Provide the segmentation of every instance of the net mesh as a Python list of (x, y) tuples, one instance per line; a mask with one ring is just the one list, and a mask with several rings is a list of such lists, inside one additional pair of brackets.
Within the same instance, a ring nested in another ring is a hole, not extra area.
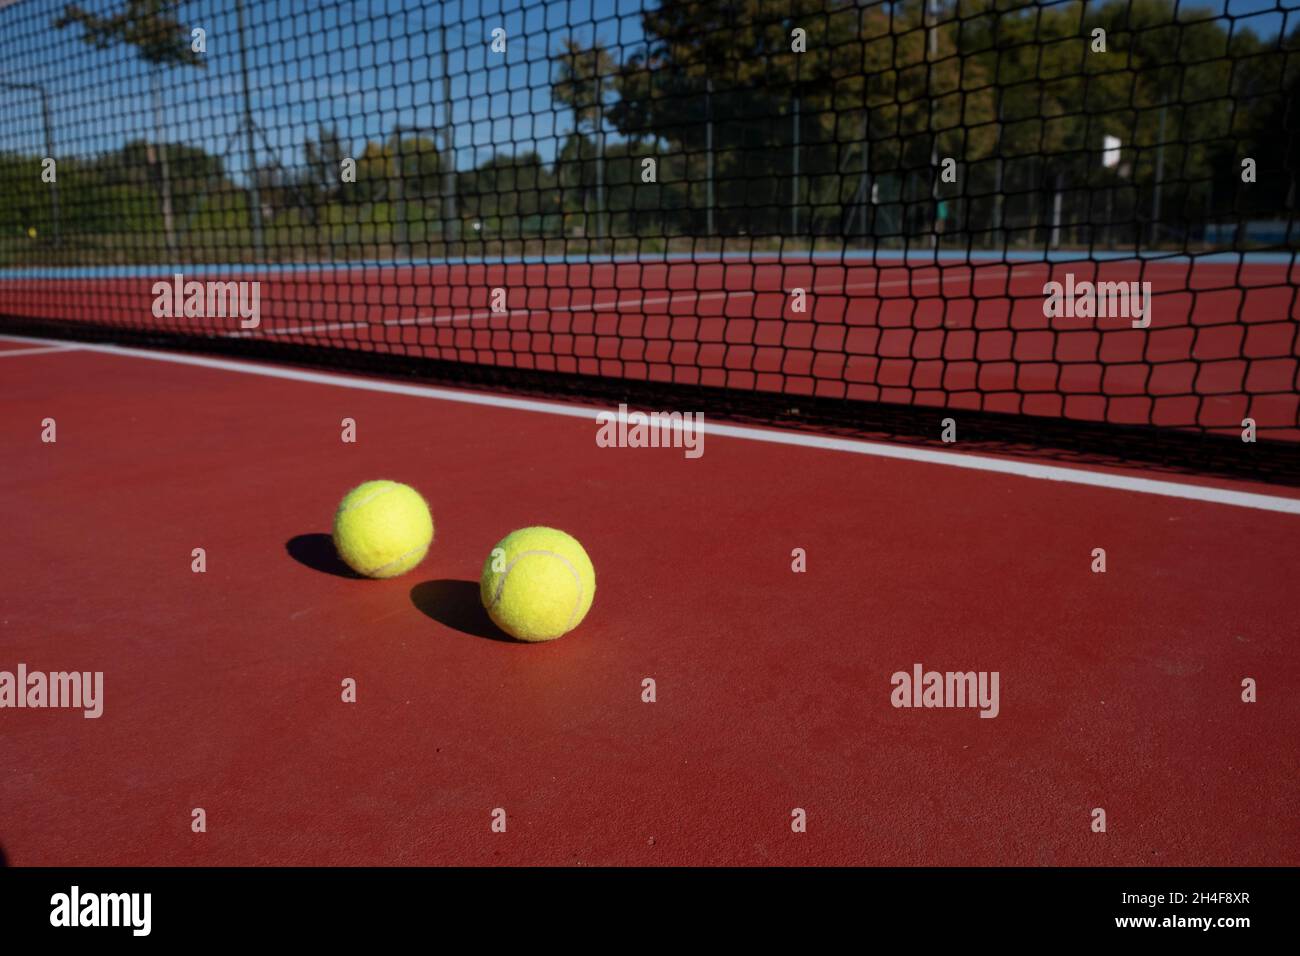
[(677, 385), (676, 401), (769, 405), (779, 416), (879, 422), (881, 408), (924, 413), (916, 430), (932, 434), (943, 417), (1011, 416), (1030, 438), (1051, 422), (1085, 424), (1093, 435), (1239, 436), (1247, 419), (1265, 444), (1300, 440), (1294, 211), (1300, 103), (1293, 13), (1269, 2), (842, 2), (819, 0), (569, 0), (565, 2), (342, 2), (299, 11), (292, 2), (93, 0), (84, 4), (12, 3), (0, 6), (0, 179), (0, 329), (177, 340), (207, 348), (387, 361), (395, 368), (539, 373), (543, 392), (602, 382), (634, 396)]

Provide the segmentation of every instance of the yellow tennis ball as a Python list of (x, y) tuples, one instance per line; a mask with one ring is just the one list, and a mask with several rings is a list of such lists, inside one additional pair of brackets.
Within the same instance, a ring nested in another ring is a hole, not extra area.
[(427, 503), (412, 487), (394, 481), (378, 480), (363, 483), (348, 493), (340, 504), (334, 520), (333, 537), (335, 546), (342, 560), (357, 573), (373, 578), (391, 578), (410, 570), (423, 560), (433, 540), (434, 526)]
[(480, 591), (482, 602), (492, 620), (506, 633), (522, 641), (537, 642), (553, 640), (573, 629), (583, 620), (592, 604), (596, 585), (594, 568), (581, 544), (565, 532), (545, 527), (530, 527), (514, 531), (499, 542), (488, 557), (482, 573)]

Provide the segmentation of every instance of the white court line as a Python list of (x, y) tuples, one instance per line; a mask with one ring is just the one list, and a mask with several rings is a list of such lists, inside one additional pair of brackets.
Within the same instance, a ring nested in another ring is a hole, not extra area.
[[(30, 355), (77, 351), (79, 346), (42, 346), (44, 347), (3, 351), (0, 351), (0, 358), (7, 358)], [(9, 339), (15, 341), (17, 339)]]
[[(651, 307), (671, 304), (679, 298), (693, 297), (696, 302), (714, 298), (753, 296), (760, 294), (755, 290), (718, 291), (703, 293), (684, 290), (666, 298), (625, 300), (619, 299), (612, 302), (580, 305), (548, 305), (512, 308), (500, 313), (489, 310), (438, 316), (420, 316), (404, 319), (390, 319), (375, 323), (372, 327), (432, 326), (468, 323), (498, 315), (510, 316), (529, 315), (535, 312), (561, 313), (566, 312), (598, 312), (621, 308)], [(312, 325), (267, 329), (265, 335), (288, 335), (371, 326), (371, 323), (352, 322), (348, 323), (317, 323)], [(256, 337), (256, 332), (227, 333), (235, 337)], [(773, 294), (784, 294), (777, 290), (771, 290)], [(710, 316), (707, 318), (725, 318), (725, 316)]]
[[(1008, 475), (1289, 514), (1300, 515), (1300, 500), (1275, 496), (1020, 461), (875, 442), (723, 424), (705, 424), (704, 433), (747, 440), (925, 463)], [(375, 380), (199, 356), (146, 351), (118, 346), (74, 343), (86, 351), (343, 388), (586, 419), (595, 425), (595, 414), (609, 409), (563, 404)], [(0, 334), (0, 340), (59, 345), (59, 341), (23, 338)]]
[(357, 328), (373, 327), (371, 323), (365, 322), (322, 322), (304, 326), (297, 326), (270, 329), (260, 332), (249, 330), (234, 331), (225, 333), (222, 337), (235, 338), (255, 338), (265, 335), (280, 335), (307, 334)]
[[(299, 326), (271, 328), (261, 333), (244, 330), (226, 333), (226, 337), (255, 338), (261, 335), (297, 335), (371, 327), (435, 326), (468, 323), (498, 315), (514, 316), (529, 315), (535, 312), (598, 312), (621, 308), (651, 307), (671, 304), (679, 298), (692, 297), (698, 302), (717, 298), (750, 297), (760, 294), (787, 295), (783, 289), (767, 290), (713, 290), (706, 292), (682, 290), (665, 298), (624, 300), (596, 304), (556, 306), (548, 305), (512, 308), (503, 313), (480, 311), (442, 316), (418, 316), (413, 318), (384, 320), (378, 323), (358, 322), (325, 322)], [(811, 290), (814, 295), (842, 293), (851, 290), (875, 290), (899, 288), (912, 288), (918, 285), (947, 283), (964, 277), (945, 274), (941, 279), (913, 278), (884, 282), (839, 284)], [(727, 316), (708, 316), (704, 318), (727, 318)]]
[[(780, 289), (766, 290), (712, 290), (704, 292), (682, 290), (672, 293), (666, 298), (623, 300), (619, 299), (609, 303), (557, 306), (548, 305), (510, 309), (508, 313), (478, 312), (448, 316), (421, 316), (413, 319), (385, 320), (380, 324), (390, 326), (451, 324), (462, 321), (470, 322), (500, 314), (525, 315), (535, 312), (598, 312), (621, 308), (651, 307), (671, 304), (680, 298), (692, 298), (697, 302), (721, 298), (752, 297), (759, 295), (787, 295), (789, 291)], [(871, 290), (915, 286), (921, 281), (931, 284), (935, 280), (902, 280), (884, 283), (853, 283), (811, 289), (813, 295), (830, 294), (852, 290)], [(709, 315), (700, 318), (729, 318), (724, 315)]]

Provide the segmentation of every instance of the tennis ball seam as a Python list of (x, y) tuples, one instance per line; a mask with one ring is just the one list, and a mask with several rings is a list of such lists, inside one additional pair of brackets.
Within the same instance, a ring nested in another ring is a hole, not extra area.
[(419, 545), (402, 555), (379, 566), (363, 572), (365, 576), (372, 577), (376, 576), (381, 572), (386, 569), (402, 562), (413, 555), (423, 550), (427, 549), (428, 545)]
[(566, 623), (566, 631), (572, 628), (574, 618), (583, 603), (583, 592), (581, 576), (576, 567), (564, 556), (554, 551), (537, 549), (532, 549), (518, 554), (509, 562), (498, 580), (492, 599), (491, 606), (495, 607), (499, 602), (507, 579), (513, 567), (524, 557), (530, 555), (544, 555), (556, 558), (562, 562), (570, 571), (574, 577), (577, 590), (576, 600)]
[(396, 490), (402, 486), (390, 483), (388, 487), (375, 491), (367, 497), (360, 501), (350, 503), (339, 509), (340, 513), (352, 510), (366, 505), (380, 497)]

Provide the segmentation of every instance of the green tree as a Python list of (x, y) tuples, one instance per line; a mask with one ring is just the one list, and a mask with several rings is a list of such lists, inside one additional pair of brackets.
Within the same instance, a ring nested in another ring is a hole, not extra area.
[(347, 155), (346, 149), (336, 128), (319, 125), (315, 139), (308, 137), (304, 144), (304, 183), (318, 204), (327, 204), (338, 201), (342, 193), (342, 164)]
[(106, 49), (116, 44), (133, 47), (141, 59), (150, 66), (155, 127), (159, 145), (157, 153), (160, 176), (164, 232), (168, 249), (174, 255), (177, 249), (169, 166), (167, 161), (161, 86), (163, 69), (183, 66), (204, 67), (203, 59), (190, 48), (189, 32), (174, 14), (178, 0), (127, 0), (116, 14), (102, 16), (89, 12), (75, 4), (66, 5), (62, 14), (54, 22), (55, 28), (62, 29), (75, 24), (82, 28), (81, 40), (99, 49)]
[[(579, 184), (583, 212), (589, 211), (588, 195), (594, 196), (594, 232), (598, 237), (605, 233), (604, 169), (606, 101), (615, 88), (615, 64), (607, 49), (598, 40), (589, 48), (584, 48), (570, 36), (563, 40), (553, 59), (554, 71), (551, 89), (552, 100), (572, 110), (574, 131), (563, 150), (564, 162), (568, 165), (576, 163), (578, 168), (566, 174)], [(589, 149), (588, 133), (594, 139), (594, 151)]]

